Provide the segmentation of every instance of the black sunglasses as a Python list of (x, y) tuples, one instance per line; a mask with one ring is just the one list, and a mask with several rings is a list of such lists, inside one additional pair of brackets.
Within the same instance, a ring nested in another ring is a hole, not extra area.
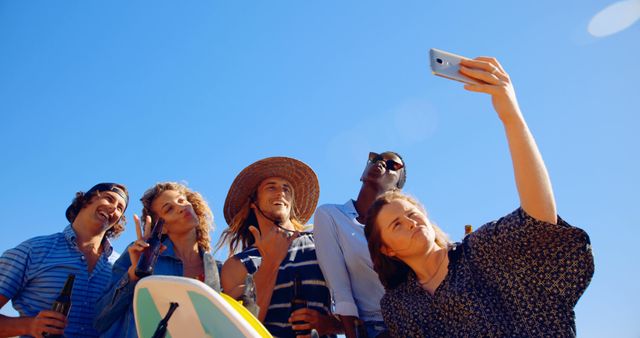
[(376, 163), (380, 161), (384, 162), (388, 170), (398, 171), (404, 167), (403, 163), (396, 162), (395, 160), (391, 159), (386, 159), (381, 155), (377, 153), (373, 152), (369, 152), (368, 162), (371, 163)]

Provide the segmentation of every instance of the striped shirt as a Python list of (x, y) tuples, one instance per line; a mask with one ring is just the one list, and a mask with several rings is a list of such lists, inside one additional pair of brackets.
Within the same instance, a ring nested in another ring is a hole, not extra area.
[(35, 317), (40, 311), (50, 309), (54, 301), (60, 293), (69, 274), (76, 274), (71, 297), (72, 304), (68, 318), (68, 324), (65, 330), (65, 335), (69, 337), (95, 337), (99, 335), (92, 325), (97, 299), (105, 292), (111, 277), (112, 259), (118, 258), (112, 256), (113, 251), (109, 242), (106, 238), (103, 242), (104, 252), (97, 262), (92, 272), (88, 273), (88, 266), (84, 256), (77, 246), (76, 241), (76, 234), (69, 224), (62, 232), (44, 236), (35, 237), (24, 242), (12, 249), (7, 250), (0, 258), (0, 294), (12, 300), (13, 307), (19, 312), (20, 316)]
[[(303, 294), (307, 302), (307, 306), (324, 314), (329, 313), (331, 303), (330, 294), (317, 261), (314, 240), (311, 234), (303, 234), (292, 241), (287, 255), (280, 265), (270, 304), (263, 324), (274, 337), (296, 337), (288, 320), (291, 314), (291, 302), (293, 297), (294, 281), (296, 274), (301, 280)], [(242, 262), (250, 274), (255, 273), (261, 264), (262, 257), (256, 247), (250, 247), (234, 256)]]

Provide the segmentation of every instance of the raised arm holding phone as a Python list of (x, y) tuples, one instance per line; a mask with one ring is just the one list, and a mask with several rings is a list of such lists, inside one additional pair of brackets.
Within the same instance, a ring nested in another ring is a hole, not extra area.
[(381, 302), (383, 317), (393, 336), (403, 337), (442, 336), (483, 336), (489, 333), (496, 336), (575, 336), (576, 332), (573, 308), (589, 283), (594, 269), (589, 237), (583, 230), (573, 227), (558, 217), (550, 179), (533, 137), (520, 110), (510, 77), (495, 58), (479, 57), (472, 60), (463, 58), (458, 60), (459, 72), (467, 90), (491, 95), (493, 106), (504, 128), (511, 156), (520, 205), (517, 210), (495, 221), (487, 223), (458, 243), (451, 243), (444, 233), (431, 221), (418, 201), (399, 192), (390, 192), (378, 198), (369, 210), (365, 231), (374, 268), (386, 290)]

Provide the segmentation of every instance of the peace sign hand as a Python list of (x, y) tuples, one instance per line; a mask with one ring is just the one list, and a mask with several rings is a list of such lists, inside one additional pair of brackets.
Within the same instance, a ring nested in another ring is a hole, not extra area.
[[(132, 281), (136, 281), (140, 279), (135, 274), (135, 269), (142, 253), (149, 245), (146, 241), (149, 237), (151, 233), (152, 219), (148, 214), (142, 227), (140, 223), (140, 219), (137, 214), (134, 214), (135, 228), (136, 230), (137, 240), (132, 243), (127, 249), (130, 257), (131, 265), (128, 271), (129, 279)], [(164, 251), (167, 248), (163, 245), (160, 250), (160, 252)], [(144, 233), (140, 230), (144, 227)]]

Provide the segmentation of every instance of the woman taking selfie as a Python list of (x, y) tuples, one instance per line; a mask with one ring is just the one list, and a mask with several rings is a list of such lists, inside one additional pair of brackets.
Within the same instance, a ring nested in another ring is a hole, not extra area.
[(133, 297), (135, 286), (140, 278), (135, 273), (136, 267), (142, 253), (148, 245), (145, 241), (151, 233), (151, 224), (160, 218), (164, 220), (162, 242), (164, 247), (157, 259), (152, 274), (157, 275), (183, 276), (200, 280), (219, 292), (220, 286), (217, 264), (210, 252), (210, 240), (209, 235), (213, 222), (213, 215), (207, 203), (199, 193), (192, 191), (182, 184), (171, 182), (157, 184), (145, 192), (141, 200), (143, 205), (144, 235), (140, 229), (140, 220), (135, 216), (137, 234), (138, 238), (116, 262), (113, 268), (112, 285), (109, 292), (98, 303), (98, 314), (94, 325), (103, 337), (137, 337), (136, 328), (133, 312)]
[(521, 208), (497, 220), (486, 224), (468, 236), (460, 243), (451, 243), (440, 229), (430, 221), (423, 207), (415, 200), (399, 192), (390, 192), (377, 199), (369, 210), (365, 231), (374, 268), (386, 290), (381, 302), (383, 317), (394, 337), (497, 336), (503, 337), (544, 336), (561, 337), (576, 336), (574, 307), (591, 280), (594, 269), (589, 237), (583, 230), (573, 227), (558, 217), (550, 180), (541, 156), (519, 108), (509, 76), (495, 58), (480, 57), (473, 60), (462, 61), (460, 73), (482, 83), (465, 85), (466, 90), (490, 94), (494, 108), (504, 127), (511, 155)]

